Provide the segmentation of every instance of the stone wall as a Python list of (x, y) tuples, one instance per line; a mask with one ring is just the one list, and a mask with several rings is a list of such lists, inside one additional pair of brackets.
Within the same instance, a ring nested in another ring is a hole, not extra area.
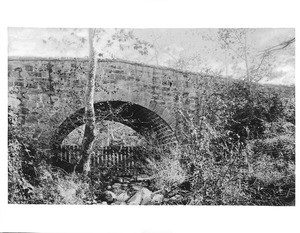
[[(131, 109), (121, 112), (127, 120), (131, 119), (135, 122), (147, 122), (147, 126), (139, 131), (150, 130), (155, 131), (158, 138), (165, 143), (180, 141), (180, 122), (177, 109), (181, 109), (195, 118), (199, 112), (199, 100), (206, 92), (212, 77), (204, 77), (199, 74), (184, 72), (166, 68), (151, 66), (124, 61), (112, 60), (98, 60), (95, 90), (95, 103), (98, 107), (98, 119), (103, 119), (103, 110), (109, 111), (108, 107), (115, 106), (114, 111), (118, 110), (118, 103), (128, 103)], [(84, 59), (52, 59), (30, 58), (10, 58), (8, 64), (9, 105), (15, 105), (23, 117), (23, 130), (30, 133), (32, 140), (42, 148), (51, 148), (53, 139), (58, 135), (69, 132), (83, 123), (84, 104), (85, 98), (85, 87), (88, 61)], [(72, 122), (79, 118), (75, 126)], [(137, 124), (132, 128), (141, 126)], [(130, 111), (135, 114), (130, 115)], [(117, 116), (114, 120), (118, 121)]]

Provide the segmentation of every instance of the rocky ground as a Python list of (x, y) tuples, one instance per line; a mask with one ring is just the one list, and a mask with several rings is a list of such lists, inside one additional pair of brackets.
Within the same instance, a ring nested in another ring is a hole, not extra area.
[(94, 201), (86, 204), (118, 205), (157, 205), (180, 204), (187, 204), (183, 193), (179, 193), (178, 190), (173, 190), (167, 193), (166, 190), (153, 190), (151, 179), (146, 177), (139, 177), (134, 179), (126, 178), (119, 178), (112, 180), (106, 184), (104, 190), (99, 191), (95, 193), (96, 197)]

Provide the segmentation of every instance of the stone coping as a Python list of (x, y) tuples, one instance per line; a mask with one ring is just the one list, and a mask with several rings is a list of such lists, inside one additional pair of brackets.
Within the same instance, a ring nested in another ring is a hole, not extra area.
[[(203, 76), (213, 78), (217, 78), (222, 76), (216, 76), (199, 73), (186, 70), (182, 70), (164, 66), (148, 65), (150, 64), (136, 62), (122, 59), (98, 59), (98, 62), (117, 62), (132, 65), (142, 66), (144, 67), (156, 69), (165, 70), (171, 71), (188, 75), (192, 75)], [(88, 62), (88, 57), (37, 57), (8, 57), (8, 61), (75, 61)]]

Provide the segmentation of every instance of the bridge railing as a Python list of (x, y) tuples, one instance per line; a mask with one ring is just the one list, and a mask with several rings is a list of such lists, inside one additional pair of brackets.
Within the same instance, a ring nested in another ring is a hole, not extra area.
[[(93, 169), (99, 169), (100, 171), (112, 173), (117, 176), (132, 176), (136, 175), (141, 172), (141, 162), (138, 158), (137, 154), (140, 149), (138, 147), (128, 146), (108, 146), (106, 147), (97, 148), (93, 153), (91, 157), (91, 165)], [(76, 164), (79, 160), (81, 156), (81, 150), (79, 146), (73, 145), (63, 145), (59, 150), (58, 156), (60, 160), (62, 160), (71, 164)]]

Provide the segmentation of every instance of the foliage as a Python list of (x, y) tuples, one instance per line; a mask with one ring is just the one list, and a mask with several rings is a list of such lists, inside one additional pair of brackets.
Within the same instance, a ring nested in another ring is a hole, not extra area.
[(45, 204), (82, 204), (88, 201), (92, 201), (94, 197), (90, 188), (89, 183), (91, 181), (86, 181), (82, 176), (74, 174), (66, 174), (63, 170), (56, 170), (48, 164), (48, 159), (50, 155), (37, 151), (33, 146), (29, 144), (26, 133), (23, 132), (21, 126), (22, 118), (19, 114), (18, 111), (11, 107), (9, 107), (8, 116), (9, 125), (8, 134), (8, 199), (9, 203)]
[[(218, 39), (221, 49), (225, 52), (227, 60), (231, 60), (233, 70), (236, 76), (237, 74), (251, 82), (253, 81), (257, 82), (266, 77), (270, 77), (271, 72), (274, 68), (274, 57), (270, 52), (266, 52), (262, 53), (258, 50), (251, 46), (248, 41), (251, 36), (255, 31), (255, 29), (251, 29), (239, 28), (237, 29), (229, 28), (218, 29)], [(241, 63), (245, 65), (245, 67), (240, 67)], [(228, 61), (225, 62), (228, 63)]]
[[(8, 113), (8, 175), (8, 185), (9, 201), (15, 202), (16, 201), (24, 202), (32, 190), (32, 186), (31, 184), (35, 183), (34, 177), (35, 173), (33, 162), (31, 155), (31, 151), (28, 144), (26, 142), (26, 135), (21, 133), (20, 124), (21, 120), (16, 110), (9, 106)], [(32, 174), (33, 178), (30, 183), (26, 178)]]
[[(229, 205), (292, 205), (295, 198), (295, 101), (293, 89), (288, 90), (235, 81), (228, 83), (210, 80), (213, 84), (203, 92), (203, 98), (197, 99), (198, 117), (193, 117), (193, 111), (179, 106), (177, 112), (182, 126), (177, 133), (181, 135), (183, 143), (177, 149), (172, 151), (157, 147), (155, 143), (146, 145), (141, 154), (142, 160), (147, 161), (145, 168), (149, 175), (153, 177), (153, 190), (164, 190), (166, 196), (176, 193), (182, 195), (182, 200), (172, 204)], [(46, 158), (50, 156), (42, 153), (29, 144), (26, 134), (22, 130), (22, 118), (18, 111), (9, 108), (9, 168), (9, 203), (80, 204), (93, 203), (96, 192), (103, 189), (106, 177), (92, 174), (92, 181), (76, 174), (67, 174), (48, 165)]]
[[(182, 147), (184, 163), (189, 172), (189, 181), (191, 185), (191, 190), (189, 194), (190, 204), (218, 205), (289, 205), (295, 197), (295, 151), (294, 124), (286, 120), (295, 117), (289, 112), (284, 111), (284, 98), (272, 89), (240, 82), (232, 82), (226, 92), (213, 92), (212, 98), (208, 98), (202, 106), (206, 110), (202, 113), (205, 117), (199, 117), (199, 121), (189, 118), (185, 114), (181, 114), (185, 124), (183, 135), (187, 137)], [(204, 107), (205, 103), (216, 108)], [(293, 105), (293, 97), (288, 104)]]
[(286, 121), (294, 125), (295, 125), (295, 98), (283, 98), (283, 104), (284, 108), (283, 112)]
[[(157, 152), (164, 155), (165, 160), (151, 160), (150, 165), (154, 175), (156, 189), (173, 190), (175, 185), (176, 192), (181, 194), (183, 200), (171, 204), (224, 205), (291, 205), (295, 197), (295, 126), (292, 122), (294, 118), (294, 98), (292, 92), (289, 96), (277, 89), (238, 81), (233, 81), (228, 84), (214, 83), (211, 88), (207, 90), (197, 105), (201, 107), (198, 117), (194, 118), (189, 109), (178, 107), (177, 112), (182, 126), (177, 134), (182, 136), (182, 144), (176, 154)], [(153, 150), (149, 155), (158, 153)], [(176, 166), (179, 161), (181, 166)], [(174, 177), (175, 182), (169, 177)], [(288, 110), (285, 106), (289, 106)]]
[(238, 137), (237, 139), (243, 142), (247, 139), (256, 139), (262, 137), (264, 133), (265, 129), (265, 122), (271, 122), (275, 121), (280, 118), (283, 111), (283, 107), (278, 94), (271, 91), (267, 92), (263, 90), (258, 89), (257, 86), (249, 84), (245, 84), (241, 82), (238, 82), (231, 87), (228, 94), (228, 99), (229, 101), (227, 111), (231, 112), (231, 115), (225, 128), (230, 131), (231, 135)]
[[(169, 151), (161, 149), (154, 149), (150, 155), (148, 153), (147, 163), (147, 167), (148, 173), (154, 180), (154, 185), (155, 189), (170, 191), (175, 185), (175, 187), (181, 184), (186, 179), (186, 174), (185, 170), (181, 167), (180, 160), (180, 151), (178, 150)], [(154, 159), (157, 158), (159, 159)]]
[(55, 171), (48, 166), (44, 165), (39, 167), (39, 175), (40, 185), (35, 188), (33, 193), (29, 201), (30, 204), (85, 204), (94, 200), (95, 198), (92, 191), (90, 187), (89, 181), (82, 176), (77, 174), (66, 174), (64, 171), (60, 170)]

